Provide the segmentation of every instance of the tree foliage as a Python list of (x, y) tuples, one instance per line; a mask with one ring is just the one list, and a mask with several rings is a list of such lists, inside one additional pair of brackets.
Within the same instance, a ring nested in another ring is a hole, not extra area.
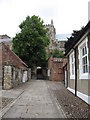
[(45, 66), (47, 58), (46, 57), (46, 48), (48, 44), (49, 46), (49, 39), (47, 35), (47, 31), (43, 22), (38, 16), (33, 15), (32, 17), (27, 16), (26, 18), (27, 19), (23, 21), (19, 26), (21, 30), (21, 32), (17, 34), (16, 35), (13, 39), (13, 50), (27, 65), (32, 68), (35, 66), (41, 66), (41, 67)]
[(64, 52), (62, 51), (57, 50), (59, 49), (55, 49), (54, 52), (50, 53), (49, 57), (52, 56), (54, 58), (63, 58), (64, 56)]

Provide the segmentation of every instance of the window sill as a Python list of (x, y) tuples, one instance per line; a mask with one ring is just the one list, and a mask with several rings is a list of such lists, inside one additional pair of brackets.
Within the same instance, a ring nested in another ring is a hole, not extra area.
[(89, 73), (85, 73), (81, 75), (79, 75), (79, 79), (89, 79)]
[(75, 79), (75, 75), (70, 75), (70, 79)]

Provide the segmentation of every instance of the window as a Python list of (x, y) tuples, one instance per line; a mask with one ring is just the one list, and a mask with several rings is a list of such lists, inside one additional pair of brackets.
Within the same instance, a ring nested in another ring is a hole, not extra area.
[(75, 79), (75, 63), (74, 60), (75, 62), (74, 57), (74, 53), (73, 51), (70, 55), (70, 79)]
[(72, 53), (71, 60), (72, 69), (71, 70), (73, 76), (74, 74), (74, 55)]
[(88, 79), (90, 78), (89, 70), (88, 72), (89, 67), (87, 66), (89, 66), (88, 57), (88, 38), (86, 37), (80, 44), (78, 47), (78, 52), (79, 52), (78, 56), (79, 60), (79, 79), (85, 79), (83, 80)]
[(87, 73), (88, 71), (87, 58), (87, 51), (86, 44), (82, 49), (82, 71), (83, 73)]

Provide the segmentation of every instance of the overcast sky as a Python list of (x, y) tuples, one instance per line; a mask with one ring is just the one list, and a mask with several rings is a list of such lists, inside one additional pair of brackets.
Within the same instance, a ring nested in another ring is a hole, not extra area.
[(81, 27), (86, 25), (88, 21), (88, 3), (90, 0), (0, 0), (0, 35), (5, 34), (9, 35), (10, 37), (14, 37), (16, 33), (17, 33), (20, 31), (19, 27), (18, 27), (20, 23), (24, 20), (28, 14), (30, 16), (35, 15), (39, 16), (43, 20), (45, 24), (49, 24), (51, 23), (51, 19), (53, 19), (54, 25), (56, 29), (56, 34), (71, 33), (72, 33), (73, 30), (79, 30)]

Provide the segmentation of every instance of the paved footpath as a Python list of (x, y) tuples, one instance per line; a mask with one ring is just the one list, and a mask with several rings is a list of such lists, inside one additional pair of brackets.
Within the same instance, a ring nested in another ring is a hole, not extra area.
[[(58, 102), (50, 88), (53, 87), (53, 89), (57, 89), (59, 88), (60, 90), (60, 86), (58, 86), (58, 81), (56, 86), (56, 82), (47, 81), (43, 80), (32, 80), (32, 81), (25, 83), (27, 84), (26, 87), (22, 86), (22, 89), (19, 94), (19, 95), (16, 94), (17, 97), (14, 102), (11, 106), (9, 110), (4, 114), (3, 118), (64, 118), (66, 117)], [(15, 95), (15, 93), (12, 95), (14, 95), (13, 98)], [(20, 92), (19, 91), (17, 92), (16, 93)]]

